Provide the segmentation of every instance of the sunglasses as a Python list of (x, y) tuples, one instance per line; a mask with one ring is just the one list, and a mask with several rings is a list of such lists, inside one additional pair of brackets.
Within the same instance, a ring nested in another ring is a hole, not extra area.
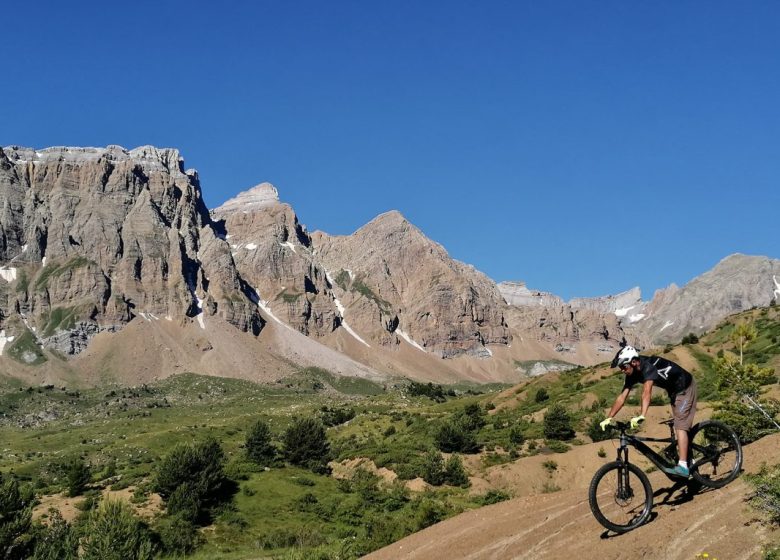
[(630, 363), (626, 363), (621, 365), (620, 364), (619, 368), (621, 371), (625, 371), (630, 367)]

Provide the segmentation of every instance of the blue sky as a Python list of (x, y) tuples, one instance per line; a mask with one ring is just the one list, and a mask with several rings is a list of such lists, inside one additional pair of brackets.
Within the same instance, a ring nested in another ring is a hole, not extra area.
[(121, 145), (130, 148), (145, 144), (180, 148), (187, 166), (199, 169), (205, 200), (211, 208), (262, 180), (273, 182), (309, 229), (347, 235), (386, 210), (396, 209), (458, 259), (472, 264), (496, 280), (518, 280), (565, 297), (604, 295), (640, 286), (646, 299), (668, 283), (684, 284), (733, 252), (780, 257), (780, 2), (636, 2), (606, 1), (542, 2), (242, 2), (41, 2), (4, 11), (1, 25), (0, 145)]

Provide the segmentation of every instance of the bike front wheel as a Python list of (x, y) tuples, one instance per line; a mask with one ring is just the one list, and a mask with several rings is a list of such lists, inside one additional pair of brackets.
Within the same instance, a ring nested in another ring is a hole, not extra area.
[(602, 466), (595, 474), (590, 484), (589, 491), (589, 502), (592, 513), (601, 525), (616, 533), (624, 533), (637, 527), (646, 522), (650, 515), (653, 501), (653, 491), (648, 478), (638, 467), (633, 464), (616, 461)]
[(708, 420), (695, 425), (689, 435), (690, 442), (689, 446), (692, 463), (691, 475), (697, 481), (706, 487), (719, 488), (724, 486), (735, 479), (740, 471), (743, 457), (741, 444), (734, 430), (724, 423), (714, 420)]

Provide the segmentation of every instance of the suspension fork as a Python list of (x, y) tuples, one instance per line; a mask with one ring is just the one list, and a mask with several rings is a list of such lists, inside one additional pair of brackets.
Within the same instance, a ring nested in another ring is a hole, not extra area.
[(622, 463), (622, 468), (619, 469), (618, 474), (618, 495), (624, 497), (630, 490), (629, 475), (628, 464), (629, 466), (628, 451), (628, 438), (623, 432), (620, 437), (620, 445), (617, 451), (617, 462)]

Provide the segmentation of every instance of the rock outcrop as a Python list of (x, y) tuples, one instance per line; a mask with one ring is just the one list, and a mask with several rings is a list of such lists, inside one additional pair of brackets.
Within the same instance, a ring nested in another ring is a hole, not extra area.
[(226, 234), (239, 273), (257, 295), (258, 300), (269, 314), (304, 334), (319, 337), (327, 335), (339, 326), (341, 321), (324, 269), (316, 262), (310, 236), (299, 222), (292, 207), (279, 201), (277, 189), (268, 183), (263, 183), (236, 196), (212, 212), (213, 219)]
[(241, 276), (257, 290), (261, 304), (280, 320), (306, 335), (324, 337), (340, 328), (369, 348), (373, 345), (392, 349), (404, 340), (422, 350), (448, 358), (462, 354), (489, 356), (486, 344), (507, 344), (511, 337), (503, 318), (504, 303), (492, 281), (472, 268), (452, 260), (443, 248), (428, 239), (397, 212), (383, 214), (350, 236), (337, 237), (318, 232), (311, 235), (302, 227), (290, 205), (279, 202), (277, 190), (267, 182), (240, 194), (212, 212), (213, 219), (223, 226)]
[(564, 305), (564, 301), (559, 297), (553, 294), (536, 290), (530, 290), (524, 282), (514, 282), (506, 281), (498, 284), (498, 288), (508, 305), (523, 307), (531, 307), (535, 306), (548, 307), (555, 307)]
[(316, 231), (312, 236), (317, 255), (333, 280), (333, 289), (344, 310), (344, 318), (359, 334), (387, 347), (398, 343), (400, 337), (421, 349), (447, 358), (464, 354), (480, 357), (490, 357), (489, 344), (510, 344), (511, 334), (504, 318), (505, 303), (494, 282), (472, 267), (452, 259), (440, 245), (432, 241), (395, 210), (379, 216), (350, 236), (332, 236)]
[(639, 287), (635, 287), (627, 291), (618, 294), (599, 297), (585, 298), (574, 298), (568, 302), (573, 308), (584, 309), (590, 309), (604, 313), (612, 313), (620, 317), (634, 317), (633, 322), (640, 320), (645, 304), (642, 300), (641, 295), (641, 291)]
[(637, 324), (647, 337), (658, 343), (677, 342), (688, 333), (700, 334), (716, 326), (719, 321), (729, 315), (756, 307), (766, 306), (777, 297), (777, 281), (780, 281), (780, 260), (759, 256), (734, 254), (725, 258), (709, 271), (695, 278), (681, 288), (672, 285), (665, 290), (659, 290), (646, 308), (647, 317)]
[(253, 303), (244, 293), (227, 244), (216, 236), (202, 198), (196, 171), (184, 171), (179, 151), (146, 146), (129, 151), (117, 146), (102, 148), (51, 148), (39, 151), (15, 147), (0, 149), (0, 265), (6, 272), (0, 280), (0, 307), (5, 331), (19, 335), (29, 329), (37, 343), (71, 355), (82, 350), (93, 335), (104, 330), (117, 330), (140, 314), (179, 321), (202, 315), (218, 315), (243, 331), (259, 332), (264, 322)]

